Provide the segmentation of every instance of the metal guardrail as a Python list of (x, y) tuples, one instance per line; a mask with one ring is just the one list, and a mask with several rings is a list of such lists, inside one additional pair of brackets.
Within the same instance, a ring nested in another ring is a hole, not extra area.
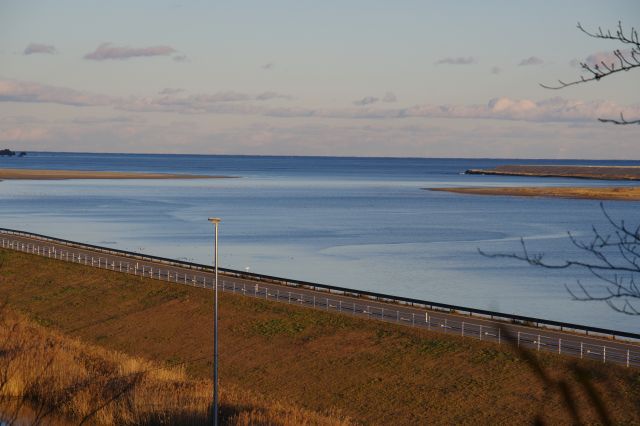
[[(627, 339), (640, 341), (640, 334), (545, 319), (505, 313), (404, 297), (323, 284), (247, 272), (225, 268), (218, 268), (221, 274), (238, 278), (283, 285), (291, 287), (298, 287), (361, 298), (433, 310), (439, 310), (486, 318), (516, 324), (561, 331), (569, 331), (602, 337), (608, 337), (614, 339), (621, 337)], [(109, 248), (62, 239), (29, 232), (4, 228), (0, 228), (0, 233), (53, 242), (67, 246), (90, 250), (101, 253), (124, 256), (143, 261), (149, 261), (199, 271), (213, 272), (213, 267), (206, 265)]]
[[(628, 345), (608, 344), (604, 341), (590, 338), (580, 341), (580, 337), (569, 334), (551, 334), (543, 330), (537, 332), (533, 329), (517, 327), (503, 326), (498, 323), (482, 323), (473, 318), (467, 319), (457, 315), (445, 315), (422, 310), (410, 309), (406, 303), (404, 308), (394, 308), (390, 305), (371, 302), (359, 299), (322, 296), (310, 291), (300, 293), (246, 282), (227, 281), (223, 279), (217, 284), (221, 290), (256, 298), (340, 313), (411, 326), (500, 344), (506, 341), (512, 345), (539, 351), (550, 352), (630, 367), (640, 368), (640, 347), (636, 348)], [(110, 258), (70, 249), (58, 249), (44, 241), (40, 244), (10, 238), (0, 237), (0, 247), (7, 248), (56, 259), (159, 280), (174, 283), (206, 288), (213, 288), (214, 278), (203, 276), (203, 271), (187, 273), (191, 268), (181, 270), (152, 266)], [(204, 273), (212, 273), (205, 268)]]

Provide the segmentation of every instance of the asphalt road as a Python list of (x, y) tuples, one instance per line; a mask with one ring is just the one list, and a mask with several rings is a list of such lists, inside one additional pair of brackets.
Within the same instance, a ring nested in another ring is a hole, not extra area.
[[(528, 349), (558, 353), (566, 355), (632, 367), (640, 368), (640, 343), (624, 341), (538, 327), (523, 326), (500, 321), (434, 310), (427, 310), (395, 303), (389, 303), (358, 297), (305, 288), (258, 281), (220, 274), (218, 284), (219, 291), (231, 292), (257, 298), (395, 323), (488, 341), (498, 344), (512, 344)], [(135, 259), (130, 256), (111, 254), (28, 237), (0, 233), (0, 247), (17, 250), (66, 261), (157, 279), (172, 284), (189, 285), (213, 289), (214, 273), (152, 261)]]

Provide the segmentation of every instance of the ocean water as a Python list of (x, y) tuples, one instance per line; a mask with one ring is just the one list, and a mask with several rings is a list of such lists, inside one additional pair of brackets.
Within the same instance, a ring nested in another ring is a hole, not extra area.
[[(583, 271), (538, 269), (514, 260), (481, 257), (477, 249), (489, 252), (519, 252), (522, 237), (532, 251), (542, 251), (550, 261), (583, 256), (568, 240), (567, 232), (588, 241), (594, 225), (605, 232), (609, 229), (598, 201), (466, 195), (427, 191), (421, 188), (454, 186), (589, 185), (609, 185), (613, 182), (566, 179), (462, 175), (463, 170), (509, 164), (609, 164), (613, 162), (528, 160), (347, 158), (49, 153), (31, 153), (26, 158), (0, 158), (0, 167), (131, 171), (204, 174), (237, 176), (231, 179), (14, 181), (0, 181), (0, 225), (104, 246), (211, 264), (213, 229), (206, 219), (214, 215), (222, 218), (219, 241), (221, 266), (249, 271), (442, 302), (636, 332), (640, 332), (640, 318), (617, 314), (601, 302), (573, 302), (564, 285), (574, 285), (577, 278), (597, 290), (598, 282)], [(609, 215), (635, 225), (640, 224), (640, 202), (605, 202)], [(635, 162), (619, 161), (616, 165), (639, 165)]]

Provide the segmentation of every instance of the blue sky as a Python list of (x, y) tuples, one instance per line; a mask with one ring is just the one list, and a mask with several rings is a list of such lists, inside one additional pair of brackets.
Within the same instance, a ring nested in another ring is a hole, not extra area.
[(619, 19), (628, 27), (640, 25), (640, 4), (636, 1), (527, 2), (335, 1), (237, 2), (171, 1), (105, 2), (89, 1), (0, 1), (0, 144), (18, 149), (71, 151), (318, 155), (582, 158), (640, 158), (639, 126), (600, 125), (595, 118), (625, 112), (629, 118), (640, 114), (640, 71), (622, 74), (598, 82), (551, 92), (537, 85), (580, 76), (580, 70), (571, 61), (604, 56), (618, 45), (588, 38), (574, 27), (579, 20), (586, 28), (615, 28)]

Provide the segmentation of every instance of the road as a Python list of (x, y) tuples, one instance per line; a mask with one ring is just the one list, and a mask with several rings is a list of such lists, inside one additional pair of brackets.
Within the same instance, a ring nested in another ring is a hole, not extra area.
[[(330, 293), (324, 290), (277, 284), (220, 274), (218, 290), (256, 298), (362, 317), (493, 342), (497, 344), (513, 344), (523, 348), (551, 352), (630, 367), (640, 368), (640, 343), (616, 340), (557, 330), (518, 325), (492, 319), (413, 307), (396, 303), (388, 303), (350, 295)], [(179, 261), (169, 264), (151, 260), (136, 259), (132, 256), (109, 253), (23, 236), (0, 233), (0, 247), (26, 252), (42, 256), (159, 280), (172, 284), (189, 285), (213, 289), (214, 276), (212, 272), (179, 266)]]

